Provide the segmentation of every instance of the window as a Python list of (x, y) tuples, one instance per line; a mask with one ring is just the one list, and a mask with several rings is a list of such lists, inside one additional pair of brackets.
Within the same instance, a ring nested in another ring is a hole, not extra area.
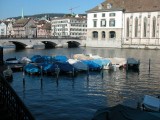
[(97, 20), (94, 20), (93, 23), (93, 27), (97, 27)]
[(102, 17), (105, 17), (105, 13), (102, 13)]
[(115, 25), (115, 19), (110, 19), (109, 24), (110, 27), (114, 27)]
[(107, 4), (107, 9), (110, 9), (112, 6), (112, 4), (110, 3)]
[(143, 37), (146, 37), (147, 29), (147, 18), (145, 16), (144, 20), (144, 24), (143, 31)]
[(105, 38), (105, 31), (102, 31), (102, 38)]
[(101, 21), (101, 27), (106, 27), (106, 20), (104, 19), (102, 20)]
[(129, 18), (127, 18), (127, 29), (126, 34), (127, 32), (127, 37), (129, 37)]
[(156, 31), (156, 18), (154, 16), (153, 20), (152, 24), (153, 22), (152, 27), (152, 37), (155, 37), (156, 33), (155, 35)]
[(139, 36), (138, 35), (138, 18), (136, 16), (135, 21), (135, 37)]
[(97, 31), (93, 31), (92, 35), (94, 39), (95, 38), (98, 38), (98, 32)]
[(114, 17), (115, 15), (115, 13), (110, 13), (109, 15), (110, 17)]
[(109, 33), (109, 37), (112, 38), (116, 38), (116, 34), (115, 31), (110, 31)]
[(97, 14), (94, 14), (94, 18), (98, 17), (97, 16)]

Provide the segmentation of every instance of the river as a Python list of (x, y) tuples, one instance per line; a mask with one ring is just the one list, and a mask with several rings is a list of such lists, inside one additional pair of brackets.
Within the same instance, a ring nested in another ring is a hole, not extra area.
[[(84, 52), (89, 53), (96, 54), (103, 57), (133, 57), (140, 60), (140, 69), (139, 73), (131, 71), (127, 72), (124, 70), (118, 70), (112, 72), (105, 70), (103, 73), (103, 78), (101, 72), (90, 72), (89, 78), (87, 78), (87, 74), (85, 73), (78, 74), (74, 79), (72, 77), (64, 76), (59, 76), (58, 80), (53, 76), (43, 76), (42, 81), (40, 80), (41, 78), (37, 76), (25, 76), (25, 84), (23, 84), (23, 76), (22, 72), (14, 72), (13, 80), (10, 84), (17, 93), (33, 115), (37, 120), (90, 120), (93, 116), (97, 109), (104, 107), (108, 107), (113, 106), (119, 104), (128, 105), (126, 106), (136, 107), (137, 103), (143, 96), (147, 94), (156, 96), (160, 94), (160, 75), (159, 77), (160, 69), (160, 63), (159, 59), (160, 54), (160, 50), (129, 49), (102, 48), (56, 48), (54, 49), (29, 49), (16, 51), (11, 49), (4, 49), (4, 59), (11, 57), (17, 57), (17, 58), (25, 56), (31, 57), (36, 54), (43, 55), (52, 55), (50, 56), (59, 55), (65, 55), (71, 57), (73, 54), (84, 53)], [(149, 70), (149, 59), (151, 60), (150, 71)]]

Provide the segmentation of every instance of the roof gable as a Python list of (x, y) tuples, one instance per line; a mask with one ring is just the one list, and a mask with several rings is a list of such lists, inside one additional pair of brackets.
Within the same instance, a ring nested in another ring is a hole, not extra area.
[(14, 23), (13, 27), (23, 27), (31, 20), (29, 19), (19, 19)]
[[(110, 11), (119, 10), (124, 10), (126, 12), (149, 12), (160, 11), (160, 0), (107, 0), (105, 1), (99, 5), (87, 11), (87, 12), (102, 11), (106, 10)], [(110, 4), (112, 5), (110, 9), (109, 9), (107, 5)]]

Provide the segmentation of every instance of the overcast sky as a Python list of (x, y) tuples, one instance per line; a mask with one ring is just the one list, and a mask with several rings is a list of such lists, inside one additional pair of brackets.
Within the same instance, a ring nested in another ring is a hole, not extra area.
[(73, 8), (72, 11), (76, 14), (82, 14), (86, 11), (98, 5), (104, 1), (106, 0), (0, 0), (0, 19), (5, 19), (9, 17), (14, 17), (21, 16), (22, 13), (22, 9), (23, 7), (24, 15), (31, 15), (45, 13), (71, 13), (71, 10), (68, 9)]

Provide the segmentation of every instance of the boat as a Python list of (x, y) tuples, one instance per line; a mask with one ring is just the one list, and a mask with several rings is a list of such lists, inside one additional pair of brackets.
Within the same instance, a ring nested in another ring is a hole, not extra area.
[(46, 63), (53, 63), (53, 59), (52, 56), (42, 56), (43, 61)]
[(58, 67), (59, 66), (53, 63), (41, 63), (43, 64), (38, 64), (39, 67), (42, 68), (42, 72), (48, 75), (53, 75), (56, 71), (56, 70)]
[(127, 58), (127, 69), (138, 70), (139, 68), (140, 62), (134, 58)]
[(130, 106), (126, 106), (124, 105), (118, 104), (118, 105), (111, 107), (102, 108), (96, 111), (94, 115), (92, 120), (160, 120), (160, 117), (157, 115), (153, 114), (149, 112), (142, 111), (138, 109), (129, 107)]
[(42, 73), (41, 72), (41, 70), (37, 65), (29, 63), (30, 64), (25, 65), (24, 67), (24, 71), (29, 74), (34, 74), (34, 75)]
[(61, 55), (56, 55), (58, 56), (54, 56), (53, 59), (54, 62), (65, 62), (69, 59), (65, 56)]
[(44, 58), (40, 55), (35, 55), (31, 57), (31, 61), (34, 63), (44, 63), (45, 62), (45, 58)]
[(3, 75), (6, 81), (7, 79), (9, 81), (13, 79), (13, 71), (12, 70), (8, 65), (7, 70), (6, 68), (3, 72)]
[(70, 73), (74, 74), (78, 72), (78, 70), (72, 65), (68, 62), (56, 62), (56, 63), (58, 66), (60, 70), (60, 73)]
[(87, 56), (84, 54), (74, 54), (73, 57), (74, 59), (81, 60), (89, 60), (94, 59), (89, 56)]
[(5, 63), (8, 64), (18, 64), (19, 62), (16, 57), (12, 57), (14, 58), (9, 58), (5, 60)]
[(143, 98), (143, 99), (140, 106), (141, 109), (147, 111), (159, 112), (160, 114), (160, 96), (158, 97), (153, 96), (149, 95), (145, 95)]
[(98, 55), (86, 54), (84, 55), (88, 56), (92, 59), (100, 59), (103, 58)]
[(23, 57), (19, 59), (18, 58), (19, 63), (26, 64), (30, 63), (31, 61), (32, 60), (27, 57)]
[(125, 58), (121, 58), (115, 57), (113, 58), (106, 58), (109, 59), (111, 61), (112, 65), (118, 68), (125, 68), (127, 63), (127, 59)]
[(83, 63), (87, 65), (89, 70), (94, 71), (98, 71), (102, 69), (102, 66), (101, 65), (96, 63), (92, 60), (81, 60)]
[(112, 70), (113, 68), (112, 64), (110, 60), (105, 58), (100, 58), (98, 59), (93, 59), (92, 61), (97, 64), (98, 64), (103, 68), (101, 69), (108, 70)]
[(72, 59), (68, 59), (67, 62), (68, 62), (75, 68), (79, 71), (87, 71), (88, 70), (88, 66), (81, 61), (80, 60)]

